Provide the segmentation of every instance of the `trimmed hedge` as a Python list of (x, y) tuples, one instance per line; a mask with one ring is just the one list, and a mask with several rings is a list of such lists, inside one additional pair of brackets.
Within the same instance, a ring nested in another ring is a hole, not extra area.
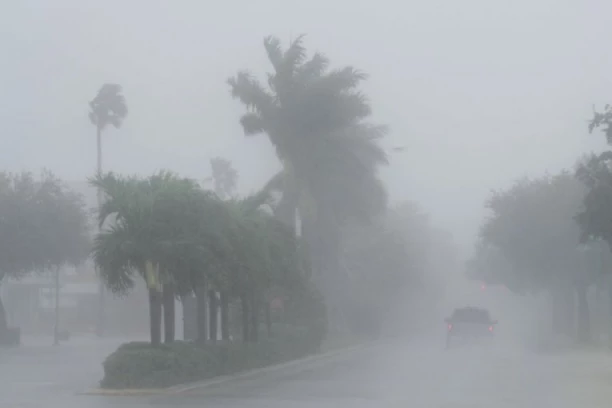
[(319, 351), (323, 336), (323, 331), (284, 327), (275, 329), (276, 336), (262, 339), (256, 344), (230, 343), (204, 344), (178, 341), (173, 343), (156, 346), (143, 342), (135, 342), (123, 344), (103, 361), (104, 377), (100, 384), (104, 388), (120, 389), (131, 388), (160, 388), (207, 379), (218, 376), (266, 366), (304, 357)]

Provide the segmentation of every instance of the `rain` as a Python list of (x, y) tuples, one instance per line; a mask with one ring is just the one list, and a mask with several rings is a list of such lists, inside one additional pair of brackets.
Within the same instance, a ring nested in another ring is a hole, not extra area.
[(415, 2), (345, 0), (297, 2), (274, 0), (220, 2), (140, 0), (102, 2), (23, 0), (0, 7), (0, 136), (4, 142), (0, 155), (0, 405), (27, 408), (246, 407), (607, 408), (612, 398), (612, 89), (612, 61), (603, 45), (612, 32), (607, 2), (489, 2), (483, 0)]

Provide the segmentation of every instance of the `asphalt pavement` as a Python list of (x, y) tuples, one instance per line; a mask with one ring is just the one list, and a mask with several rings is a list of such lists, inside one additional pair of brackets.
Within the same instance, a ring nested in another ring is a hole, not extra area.
[(570, 353), (542, 355), (502, 345), (486, 347), (465, 347), (444, 351), (440, 341), (415, 343), (403, 342), (383, 343), (360, 351), (317, 363), (312, 366), (283, 371), (249, 379), (196, 390), (180, 395), (153, 399), (150, 403), (162, 407), (195, 407), (199, 406), (232, 408), (349, 407), (472, 408), (608, 408), (612, 406), (612, 358), (604, 353)]
[(107, 350), (115, 347), (109, 341), (103, 345), (46, 347), (36, 351), (25, 348), (18, 351), (0, 350), (0, 406), (26, 408), (145, 408), (207, 407), (242, 408), (342, 407), (482, 408), (608, 408), (612, 406), (612, 356), (604, 352), (567, 352), (555, 354), (536, 354), (508, 344), (501, 343), (488, 347), (461, 347), (446, 352), (439, 337), (419, 341), (398, 339), (373, 345), (360, 350), (247, 378), (194, 389), (180, 394), (142, 397), (124, 397), (75, 395), (88, 386), (95, 386), (101, 374), (100, 362)]
[[(100, 339), (94, 336), (80, 336), (54, 347), (52, 337), (27, 337), (22, 339), (23, 345), (15, 348), (0, 348), (0, 407), (15, 407), (24, 408), (44, 406), (49, 407), (63, 406), (65, 408), (80, 407), (79, 403), (72, 402), (76, 393), (96, 386), (102, 376), (102, 360), (127, 339), (119, 338)], [(60, 405), (64, 401), (68, 401), (69, 406)]]

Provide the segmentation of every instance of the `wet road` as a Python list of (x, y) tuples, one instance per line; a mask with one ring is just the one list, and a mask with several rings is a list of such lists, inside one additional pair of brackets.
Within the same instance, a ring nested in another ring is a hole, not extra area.
[[(74, 400), (75, 394), (96, 386), (103, 373), (101, 364), (105, 357), (114, 350), (127, 339), (100, 339), (93, 336), (73, 339), (59, 346), (53, 346), (51, 337), (23, 339), (23, 345), (17, 348), (0, 348), (0, 407), (17, 407), (21, 408), (40, 407), (43, 401), (47, 407), (80, 407), (79, 402)], [(68, 405), (62, 405), (66, 400)]]
[(501, 347), (489, 349), (462, 349), (445, 352), (434, 346), (423, 344), (411, 347), (396, 343), (375, 347), (355, 355), (349, 355), (324, 363), (318, 363), (301, 371), (283, 372), (184, 394), (178, 397), (160, 399), (154, 402), (164, 407), (192, 407), (205, 405), (209, 407), (272, 407), (352, 407), (471, 408), (483, 407), (542, 408), (600, 408), (612, 406), (612, 358), (601, 354), (588, 353), (552, 356), (535, 355)]
[[(28, 408), (43, 406), (50, 408), (112, 408), (173, 407), (242, 408), (341, 407), (482, 408), (548, 408), (600, 408), (612, 406), (612, 356), (600, 352), (582, 353), (575, 352), (555, 355), (538, 355), (501, 345), (488, 349), (458, 349), (445, 352), (435, 343), (422, 342), (409, 344), (397, 341), (370, 347), (361, 351), (280, 371), (171, 396), (157, 397), (105, 397), (77, 396), (69, 388), (93, 380), (94, 371), (77, 375), (78, 367), (84, 368), (88, 361), (66, 363), (56, 376), (49, 377), (49, 365), (54, 358), (40, 359), (41, 374), (32, 376), (41, 384), (1, 386), (0, 406)], [(8, 366), (0, 363), (3, 381), (11, 377)], [(70, 373), (72, 377), (63, 380), (59, 375)]]

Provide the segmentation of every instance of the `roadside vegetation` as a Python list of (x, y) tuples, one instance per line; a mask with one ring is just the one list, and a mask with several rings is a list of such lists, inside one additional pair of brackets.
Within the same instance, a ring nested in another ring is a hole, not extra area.
[[(290, 360), (317, 353), (328, 336), (347, 336), (356, 340), (373, 339), (396, 329), (397, 320), (412, 321), (408, 311), (419, 310), (419, 298), (442, 296), (449, 279), (439, 271), (455, 270), (458, 258), (451, 237), (434, 225), (415, 202), (389, 203), (379, 172), (396, 150), (382, 145), (388, 129), (371, 121), (372, 108), (361, 87), (368, 75), (351, 66), (334, 67), (323, 53), (308, 54), (301, 35), (285, 48), (276, 37), (266, 37), (262, 44), (272, 71), (258, 74), (243, 69), (227, 80), (229, 95), (245, 108), (238, 119), (246, 137), (265, 136), (277, 155), (281, 171), (249, 196), (237, 192), (239, 174), (230, 161), (218, 156), (210, 160), (210, 176), (199, 181), (165, 170), (149, 175), (125, 175), (102, 171), (101, 139), (108, 126), (120, 128), (128, 113), (127, 101), (118, 84), (104, 84), (89, 105), (89, 117), (97, 132), (98, 172), (88, 181), (98, 192), (98, 209), (92, 218), (81, 198), (51, 173), (0, 173), (0, 279), (21, 279), (29, 274), (54, 271), (92, 259), (105, 290), (113, 296), (128, 296), (138, 283), (147, 286), (149, 342), (124, 344), (104, 361), (102, 386), (112, 388), (166, 387)], [(544, 294), (550, 298), (552, 334), (570, 337), (583, 345), (592, 342), (592, 290), (605, 291), (612, 300), (612, 150), (578, 159), (575, 168), (539, 177), (518, 179), (510, 187), (494, 190), (485, 204), (489, 213), (482, 225), (473, 255), (466, 265), (467, 276), (488, 285), (500, 285), (523, 297)], [(195, 334), (191, 340), (176, 341), (175, 301), (194, 302)], [(590, 132), (601, 131), (612, 145), (612, 107), (606, 106), (589, 123)], [(19, 341), (19, 328), (10, 327), (0, 298), (0, 344), (13, 344)], [(99, 334), (104, 330), (104, 291), (100, 291)], [(612, 332), (612, 301), (608, 312)]]
[[(128, 114), (128, 104), (119, 84), (104, 84), (89, 105), (89, 117), (96, 130), (98, 156), (96, 174), (88, 183), (98, 191), (98, 208), (93, 217), (85, 209), (80, 196), (65, 188), (62, 182), (46, 172), (40, 181), (29, 175), (1, 175), (0, 192), (5, 197), (0, 206), (0, 238), (4, 241), (0, 272), (15, 279), (70, 263), (77, 265), (90, 256), (105, 289), (100, 291), (100, 313), (97, 317), (98, 334), (102, 334), (107, 324), (104, 308), (105, 296), (130, 296), (136, 286), (145, 284), (148, 294), (150, 341), (124, 344), (105, 360), (102, 387), (113, 388), (166, 387), (304, 357), (319, 352), (326, 338), (374, 339), (390, 328), (389, 323), (408, 294), (425, 293), (437, 284), (434, 271), (439, 251), (453, 252), (451, 240), (440, 246), (439, 232), (415, 203), (407, 202), (389, 207), (386, 190), (378, 175), (392, 151), (381, 144), (388, 128), (370, 122), (371, 106), (360, 88), (367, 75), (352, 67), (332, 68), (329, 58), (319, 53), (308, 55), (300, 36), (284, 48), (278, 38), (264, 38), (264, 50), (272, 69), (263, 85), (255, 74), (242, 70), (227, 81), (230, 95), (244, 106), (244, 114), (238, 119), (246, 136), (261, 135), (267, 137), (281, 164), (281, 171), (250, 196), (237, 193), (238, 175), (231, 162), (219, 156), (210, 160), (210, 176), (196, 180), (165, 170), (149, 175), (125, 175), (102, 171), (102, 139), (108, 127), (120, 128)], [(194, 304), (195, 335), (189, 341), (176, 341), (175, 300)], [(11, 332), (0, 304), (0, 334)]]
[[(72, 191), (59, 179), (50, 172), (44, 170), (38, 177), (28, 172), (14, 174), (0, 172), (0, 283), (9, 279), (20, 279), (31, 273), (41, 273), (48, 272), (57, 274), (62, 266), (70, 264), (75, 265), (79, 264), (87, 258), (90, 248), (89, 221), (84, 202), (80, 196)], [(0, 344), (19, 345), (20, 335), (19, 327), (9, 327), (4, 306), (0, 298)]]
[[(611, 151), (580, 158), (574, 169), (540, 177), (519, 179), (510, 188), (493, 191), (486, 205), (490, 215), (481, 226), (480, 237), (473, 256), (467, 263), (467, 276), (491, 285), (503, 285), (515, 293), (526, 296), (544, 293), (549, 295), (552, 307), (551, 324), (553, 336), (563, 335), (581, 344), (592, 343), (591, 302), (595, 301), (592, 291), (608, 291), (608, 299), (612, 299), (612, 255), (612, 182)], [(602, 130), (608, 143), (612, 143), (612, 109), (607, 105), (603, 113), (595, 113), (589, 125), (589, 131)], [(612, 307), (608, 313), (612, 317)]]
[[(250, 196), (237, 192), (238, 174), (230, 161), (218, 156), (210, 160), (210, 176), (200, 181), (165, 170), (147, 176), (125, 175), (102, 171), (101, 140), (107, 126), (121, 127), (129, 109), (119, 84), (104, 84), (89, 106), (98, 144), (98, 173), (88, 181), (98, 192), (99, 209), (91, 218), (81, 198), (51, 173), (45, 172), (38, 179), (29, 173), (16, 174), (0, 173), (0, 281), (79, 264), (91, 256), (104, 288), (114, 296), (128, 296), (138, 283), (145, 283), (148, 293), (150, 341), (123, 344), (104, 361), (103, 388), (166, 387), (296, 359), (319, 352), (326, 337), (347, 336), (355, 340), (372, 339), (397, 329), (398, 320), (412, 322), (410, 312), (420, 310), (420, 299), (441, 297), (449, 282), (445, 273), (456, 269), (458, 260), (451, 236), (436, 227), (415, 202), (390, 204), (378, 173), (395, 150), (382, 146), (387, 127), (370, 122), (372, 109), (360, 86), (368, 76), (353, 67), (334, 68), (323, 53), (308, 54), (300, 36), (284, 48), (276, 37), (264, 38), (264, 51), (272, 68), (264, 81), (245, 69), (227, 80), (230, 95), (245, 107), (239, 121), (246, 136), (266, 136), (279, 159), (281, 171)], [(485, 204), (490, 215), (483, 221), (475, 251), (465, 267), (469, 278), (491, 285), (502, 285), (523, 297), (543, 293), (551, 298), (553, 332), (591, 343), (591, 289), (606, 290), (612, 300), (612, 166), (612, 152), (580, 158), (575, 169), (540, 177), (519, 179), (510, 187), (493, 191)], [(193, 339), (176, 341), (175, 301), (194, 302), (195, 332)], [(591, 121), (589, 131), (601, 130), (612, 144), (612, 108), (608, 106)], [(0, 299), (0, 344), (19, 342), (18, 329), (9, 325)], [(99, 314), (98, 329), (103, 332), (105, 315)], [(103, 312), (104, 298), (102, 290), (99, 310)]]

